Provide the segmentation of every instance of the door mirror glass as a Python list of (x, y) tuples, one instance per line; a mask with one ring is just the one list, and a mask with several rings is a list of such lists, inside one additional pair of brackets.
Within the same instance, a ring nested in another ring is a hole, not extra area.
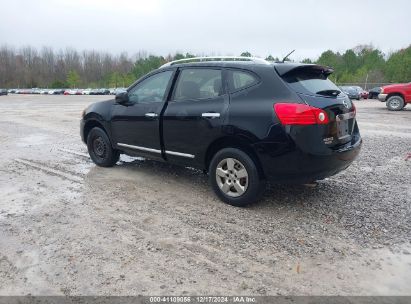
[(118, 104), (120, 104), (124, 105), (129, 103), (129, 99), (128, 92), (121, 92), (117, 94), (116, 93), (115, 99)]

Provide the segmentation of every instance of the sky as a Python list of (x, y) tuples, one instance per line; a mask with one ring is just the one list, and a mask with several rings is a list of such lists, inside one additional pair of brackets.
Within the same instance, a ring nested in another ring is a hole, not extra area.
[(164, 56), (178, 52), (188, 52), (199, 55), (238, 55), (245, 50), (257, 56), (264, 57), (270, 54), (281, 58), (294, 49), (293, 60), (308, 58), (315, 59), (324, 51), (329, 49), (342, 52), (361, 44), (372, 44), (386, 53), (411, 45), (411, 0), (338, 0), (287, 0), (283, 1), (269, 0), (118, 0), (0, 0), (0, 7), (4, 8), (0, 18), (0, 45), (18, 47), (30, 45), (39, 48), (47, 46), (57, 50), (62, 48), (71, 47), (78, 49), (105, 51), (115, 54), (126, 52), (130, 55), (142, 51)]

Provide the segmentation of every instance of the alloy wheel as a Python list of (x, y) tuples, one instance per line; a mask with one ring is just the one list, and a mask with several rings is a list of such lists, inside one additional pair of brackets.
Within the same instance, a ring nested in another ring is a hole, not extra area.
[(239, 160), (232, 158), (225, 158), (218, 163), (216, 170), (216, 178), (217, 184), (222, 192), (226, 195), (232, 197), (238, 197), (244, 194), (248, 188), (249, 176), (247, 171), (243, 164)]

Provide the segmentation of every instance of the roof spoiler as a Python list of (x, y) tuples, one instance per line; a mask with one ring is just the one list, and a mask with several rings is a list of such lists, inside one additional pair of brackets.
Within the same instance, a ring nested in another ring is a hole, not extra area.
[(293, 64), (276, 64), (275, 68), (277, 72), (280, 76), (283, 76), (291, 72), (307, 69), (312, 70), (316, 70), (321, 73), (322, 73), (326, 76), (328, 76), (334, 72), (334, 71), (331, 67), (314, 64), (309, 64), (295, 63)]

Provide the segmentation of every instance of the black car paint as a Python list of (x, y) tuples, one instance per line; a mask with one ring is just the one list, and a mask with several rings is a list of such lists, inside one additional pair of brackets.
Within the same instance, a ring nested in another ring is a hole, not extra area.
[[(136, 81), (128, 91), (141, 81), (159, 72), (173, 70), (174, 74), (167, 89), (165, 101), (157, 104), (146, 104), (122, 105), (113, 100), (93, 104), (87, 109), (81, 123), (82, 140), (86, 142), (85, 132), (90, 131), (90, 126), (100, 124), (105, 130), (111, 141), (113, 148), (118, 149), (129, 155), (136, 155), (206, 170), (212, 152), (220, 147), (230, 145), (240, 146), (252, 154), (261, 167), (261, 174), (268, 179), (278, 182), (308, 182), (324, 178), (347, 168), (359, 153), (362, 140), (355, 120), (351, 121), (352, 135), (343, 142), (333, 138), (332, 142), (325, 144), (323, 139), (335, 136), (336, 128), (335, 120), (338, 115), (353, 111), (353, 106), (346, 95), (334, 98), (316, 95), (312, 96), (299, 94), (290, 89), (280, 76), (275, 64), (266, 65), (243, 62), (224, 62), (214, 63), (200, 63), (180, 64), (154, 71)], [(207, 67), (223, 69), (223, 80), (227, 75), (227, 71), (233, 69), (248, 71), (257, 74), (260, 81), (250, 87), (229, 94), (225, 80), (224, 94), (214, 99), (172, 102), (171, 96), (179, 71), (186, 67), (195, 68)], [(330, 118), (329, 125), (289, 126), (281, 126), (272, 106), (278, 102), (304, 103), (325, 109)], [(150, 148), (158, 151), (136, 151), (116, 144), (123, 141), (128, 144)], [(279, 63), (283, 74), (300, 65)], [(200, 115), (209, 112), (221, 113), (219, 118), (205, 118)], [(168, 153), (169, 151), (182, 153), (195, 156), (193, 158), (180, 156)], [(143, 115), (148, 111), (159, 115), (154, 118), (148, 118)], [(341, 106), (345, 102), (349, 102), (350, 108)]]

